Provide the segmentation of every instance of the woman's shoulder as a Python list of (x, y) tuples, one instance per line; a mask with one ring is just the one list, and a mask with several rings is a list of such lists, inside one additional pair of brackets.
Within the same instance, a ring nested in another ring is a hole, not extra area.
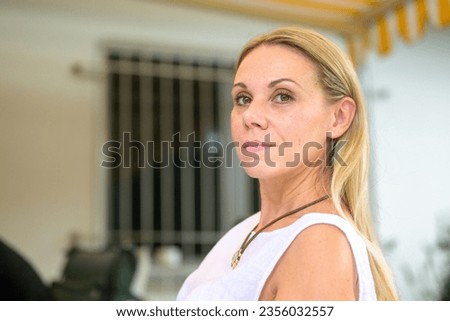
[(351, 225), (347, 219), (345, 219), (339, 215), (334, 213), (312, 212), (314, 213), (303, 214), (298, 220), (301, 224), (305, 225), (324, 224), (329, 224), (334, 225), (340, 228), (345, 227), (343, 228), (351, 227)]
[(272, 287), (270, 291), (276, 294), (276, 299), (287, 300), (335, 300), (340, 299), (349, 300), (357, 298), (355, 291), (355, 284), (356, 274), (352, 250), (347, 235), (353, 230), (350, 223), (337, 215), (313, 213), (302, 216), (296, 224), (300, 225), (298, 234), (294, 239), (276, 266), (272, 277), (268, 284)]

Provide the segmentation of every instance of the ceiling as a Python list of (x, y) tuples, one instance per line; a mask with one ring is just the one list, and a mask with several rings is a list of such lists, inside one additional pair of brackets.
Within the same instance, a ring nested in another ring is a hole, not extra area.
[(171, 2), (206, 8), (226, 12), (234, 13), (256, 18), (275, 20), (291, 24), (298, 24), (327, 30), (338, 34), (346, 39), (348, 46), (348, 51), (353, 61), (357, 64), (363, 59), (368, 50), (377, 50), (380, 55), (388, 55), (392, 49), (392, 42), (394, 38), (399, 38), (408, 43), (424, 37), (427, 28), (431, 26), (440, 29), (448, 27), (450, 23), (450, 0), (175, 0)]

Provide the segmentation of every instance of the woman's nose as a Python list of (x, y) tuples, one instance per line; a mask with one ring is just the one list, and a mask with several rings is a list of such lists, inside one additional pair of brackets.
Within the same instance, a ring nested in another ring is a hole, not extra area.
[(255, 128), (266, 129), (268, 124), (266, 116), (263, 105), (262, 104), (258, 104), (254, 101), (253, 101), (243, 114), (243, 119), (246, 126), (246, 127), (251, 128)]

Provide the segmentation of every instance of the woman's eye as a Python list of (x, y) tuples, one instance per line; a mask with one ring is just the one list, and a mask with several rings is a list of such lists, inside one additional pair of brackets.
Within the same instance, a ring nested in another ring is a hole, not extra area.
[(238, 96), (235, 98), (236, 104), (241, 106), (250, 104), (251, 100), (250, 97), (241, 95), (242, 96)]
[(274, 100), (279, 103), (286, 103), (292, 100), (292, 96), (291, 96), (288, 94), (284, 93), (280, 93), (275, 96)]

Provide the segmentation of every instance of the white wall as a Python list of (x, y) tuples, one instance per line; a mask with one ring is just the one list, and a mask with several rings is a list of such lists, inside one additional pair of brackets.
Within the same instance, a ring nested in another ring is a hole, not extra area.
[[(105, 131), (105, 85), (102, 81), (79, 79), (70, 73), (70, 66), (76, 61), (88, 68), (99, 69), (102, 65), (102, 43), (120, 42), (188, 48), (234, 57), (246, 40), (281, 24), (185, 7), (173, 7), (162, 1), (100, 0), (57, 1), (45, 0), (0, 1), (0, 223), (0, 236), (12, 244), (31, 261), (45, 280), (49, 281), (59, 277), (70, 233), (76, 231), (85, 235), (100, 235), (105, 229), (105, 175), (100, 169), (99, 153)], [(439, 211), (448, 211), (450, 207), (446, 184), (450, 177), (444, 161), (449, 158), (448, 140), (450, 130), (443, 124), (450, 116), (448, 106), (449, 65), (445, 63), (446, 55), (435, 49), (433, 39), (411, 48), (398, 48), (387, 58), (371, 57), (364, 71), (365, 85), (373, 90), (386, 89), (390, 97), (371, 101), (371, 120), (373, 124), (375, 157), (375, 185), (380, 233), (384, 241), (394, 239), (397, 245), (390, 253), (396, 272), (401, 280), (401, 267), (407, 263), (412, 268), (421, 266), (422, 248), (434, 238), (436, 216)], [(406, 283), (399, 281), (404, 297), (415, 297)], [(447, 46), (438, 41), (438, 46)]]
[[(444, 223), (450, 224), (450, 169), (449, 165), (450, 155), (450, 66), (450, 29), (439, 32), (429, 29), (425, 39), (412, 45), (404, 45), (401, 41), (396, 42), (393, 53), (384, 59), (372, 54), (365, 68), (364, 77), (370, 88), (369, 92), (382, 94), (374, 97), (369, 95), (369, 103), (372, 127), (374, 156), (374, 179), (373, 186), (376, 197), (375, 208), (381, 236), (385, 242), (391, 241), (395, 244), (389, 254), (403, 299), (433, 298), (425, 292), (436, 290), (436, 279), (431, 275), (438, 266), (425, 259), (427, 254), (437, 260), (439, 256), (431, 251), (436, 248), (436, 234), (438, 226)], [(414, 284), (409, 276), (411, 272), (414, 277)]]

